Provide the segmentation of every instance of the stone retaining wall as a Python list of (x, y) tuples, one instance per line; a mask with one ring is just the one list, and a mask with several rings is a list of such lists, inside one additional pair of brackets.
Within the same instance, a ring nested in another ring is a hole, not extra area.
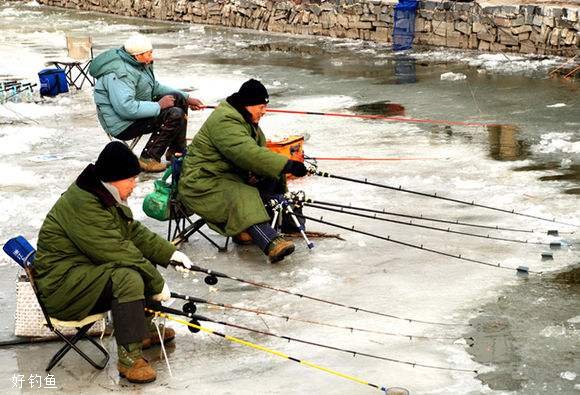
[[(395, 3), (382, 0), (332, 0), (284, 0), (280, 1), (260, 0), (37, 0), (43, 4), (60, 7), (96, 11), (127, 16), (243, 28), (265, 31), (369, 40), (391, 43)], [(569, 7), (518, 5), (483, 7), (474, 2), (434, 1), (427, 0), (420, 3), (416, 20), (415, 45), (438, 46), (496, 52), (513, 52), (558, 55), (571, 57), (580, 53), (580, 23), (579, 8)]]

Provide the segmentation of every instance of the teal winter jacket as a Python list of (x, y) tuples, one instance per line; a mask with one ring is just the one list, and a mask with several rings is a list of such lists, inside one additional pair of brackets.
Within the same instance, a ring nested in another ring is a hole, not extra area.
[(138, 119), (154, 117), (160, 115), (160, 106), (153, 98), (177, 92), (187, 98), (188, 94), (161, 84), (156, 81), (152, 65), (147, 65), (140, 63), (122, 48), (107, 50), (94, 58), (90, 65), (89, 72), (96, 80), (94, 91), (94, 97), (99, 121), (105, 131), (113, 136), (118, 135)]

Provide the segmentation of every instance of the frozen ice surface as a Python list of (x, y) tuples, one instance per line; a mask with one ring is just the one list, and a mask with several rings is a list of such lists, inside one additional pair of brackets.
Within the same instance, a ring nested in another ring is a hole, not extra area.
[[(305, 154), (316, 157), (402, 158), (394, 161), (318, 161), (320, 171), (506, 208), (527, 214), (580, 223), (577, 194), (562, 192), (579, 187), (574, 178), (543, 182), (538, 179), (565, 168), (572, 171), (579, 165), (578, 94), (552, 80), (524, 78), (519, 74), (537, 73), (559, 63), (557, 59), (535, 60), (522, 56), (435, 52), (409, 54), (417, 61), (454, 62), (447, 65), (414, 63), (417, 81), (409, 85), (396, 78), (401, 57), (393, 55), (383, 46), (351, 41), (267, 35), (218, 28), (109, 17), (40, 7), (2, 4), (0, 8), (0, 75), (34, 80), (45, 61), (64, 55), (64, 32), (91, 33), (96, 53), (119, 44), (138, 28), (151, 36), (156, 49), (156, 75), (161, 82), (185, 89), (211, 105), (231, 94), (248, 78), (259, 78), (270, 89), (272, 108), (354, 114), (346, 108), (386, 100), (404, 105), (408, 117), (458, 121), (481, 121), (518, 126), (504, 129), (450, 126), (287, 114), (268, 114), (261, 123), (269, 138), (306, 135)], [(228, 252), (220, 255), (201, 237), (195, 236), (182, 248), (198, 265), (300, 293), (417, 320), (465, 323), (478, 315), (478, 307), (526, 281), (507, 271), (428, 253), (309, 221), (309, 229), (338, 233), (347, 240), (313, 239), (316, 247), (309, 251), (299, 238), (296, 253), (274, 267), (253, 247), (230, 246)], [(20, 233), (34, 243), (46, 212), (109, 140), (98, 124), (89, 88), (52, 99), (0, 106), (0, 207), (0, 234), (2, 242)], [(394, 320), (330, 306), (225, 280), (210, 288), (203, 283), (204, 276), (163, 270), (172, 290), (216, 301), (336, 324), (424, 336), (451, 337), (449, 341), (411, 340), (374, 334), (366, 335), (200, 305), (201, 314), (303, 339), (412, 362), (493, 372), (496, 365), (482, 366), (467, 353), (462, 329)], [(310, 393), (317, 390), (326, 394), (365, 393), (371, 389), (204, 334), (192, 335), (185, 326), (173, 324), (178, 334), (175, 348), (169, 348), (173, 379), (155, 350), (148, 354), (160, 373), (157, 383), (144, 389), (148, 392), (201, 393)], [(407, 387), (414, 394), (501, 394), (471, 374), (386, 362), (273, 339), (213, 324), (211, 328), (374, 383)], [(530, 235), (484, 232), (535, 241), (548, 241), (543, 232), (554, 224), (389, 190), (325, 178), (310, 177), (292, 182), (291, 187), (314, 199), (437, 218), (536, 230)], [(552, 272), (578, 262), (577, 247), (554, 251), (555, 261), (543, 262), (539, 256), (544, 247), (492, 242), (307, 208), (306, 214), (397, 240), (512, 267), (524, 265), (533, 270)], [(113, 357), (105, 372), (96, 372), (71, 354), (54, 372), (64, 392), (90, 391), (144, 391), (117, 378), (114, 341), (105, 341)], [(40, 373), (57, 343), (8, 348), (0, 354), (0, 373), (7, 378), (13, 374)], [(0, 310), (6, 319), (2, 336), (10, 337), (16, 268), (1, 254)], [(137, 219), (162, 235), (167, 225), (147, 218), (141, 209), (143, 198), (152, 191), (154, 176), (143, 175), (129, 203)], [(534, 341), (566, 342), (578, 332), (548, 322)], [(190, 112), (188, 134), (190, 139), (211, 112)], [(450, 71), (468, 76), (468, 83), (442, 84), (440, 75)], [(555, 368), (548, 373), (555, 377), (569, 369)], [(575, 246), (577, 235), (564, 235)], [(479, 75), (472, 67), (491, 71)], [(538, 308), (558, 308), (538, 302)], [(563, 108), (547, 107), (562, 102)]]

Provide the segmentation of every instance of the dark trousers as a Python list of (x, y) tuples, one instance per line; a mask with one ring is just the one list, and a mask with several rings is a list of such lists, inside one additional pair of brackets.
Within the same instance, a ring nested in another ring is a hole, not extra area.
[[(174, 153), (185, 153), (186, 149), (187, 113), (188, 107), (184, 98), (179, 93), (173, 93), (175, 100), (175, 106), (161, 110), (159, 116), (155, 117), (139, 119), (132, 123), (129, 127), (115, 137), (125, 141), (147, 134), (152, 134), (141, 154), (141, 158), (146, 159), (153, 159), (159, 161), (167, 149)], [(155, 98), (156, 101), (161, 98)]]
[(131, 343), (141, 342), (149, 333), (146, 322), (144, 309), (145, 305), (145, 301), (141, 300), (125, 303), (120, 303), (113, 297), (113, 284), (110, 279), (90, 313), (91, 314), (101, 313), (112, 310), (114, 332), (117, 344), (124, 346)]

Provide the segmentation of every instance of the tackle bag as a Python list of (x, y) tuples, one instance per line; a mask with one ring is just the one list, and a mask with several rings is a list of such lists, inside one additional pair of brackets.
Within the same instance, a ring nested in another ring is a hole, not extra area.
[(154, 191), (146, 196), (144, 199), (142, 208), (146, 215), (160, 221), (165, 221), (170, 219), (170, 203), (173, 193), (172, 183), (168, 183), (167, 180), (172, 173), (173, 169), (171, 165), (165, 172), (160, 180), (156, 180), (154, 183)]
[(40, 84), (40, 96), (46, 96), (53, 97), (61, 93), (65, 93), (69, 91), (68, 86), (66, 75), (64, 70), (59, 68), (48, 68), (42, 70), (38, 73)]

